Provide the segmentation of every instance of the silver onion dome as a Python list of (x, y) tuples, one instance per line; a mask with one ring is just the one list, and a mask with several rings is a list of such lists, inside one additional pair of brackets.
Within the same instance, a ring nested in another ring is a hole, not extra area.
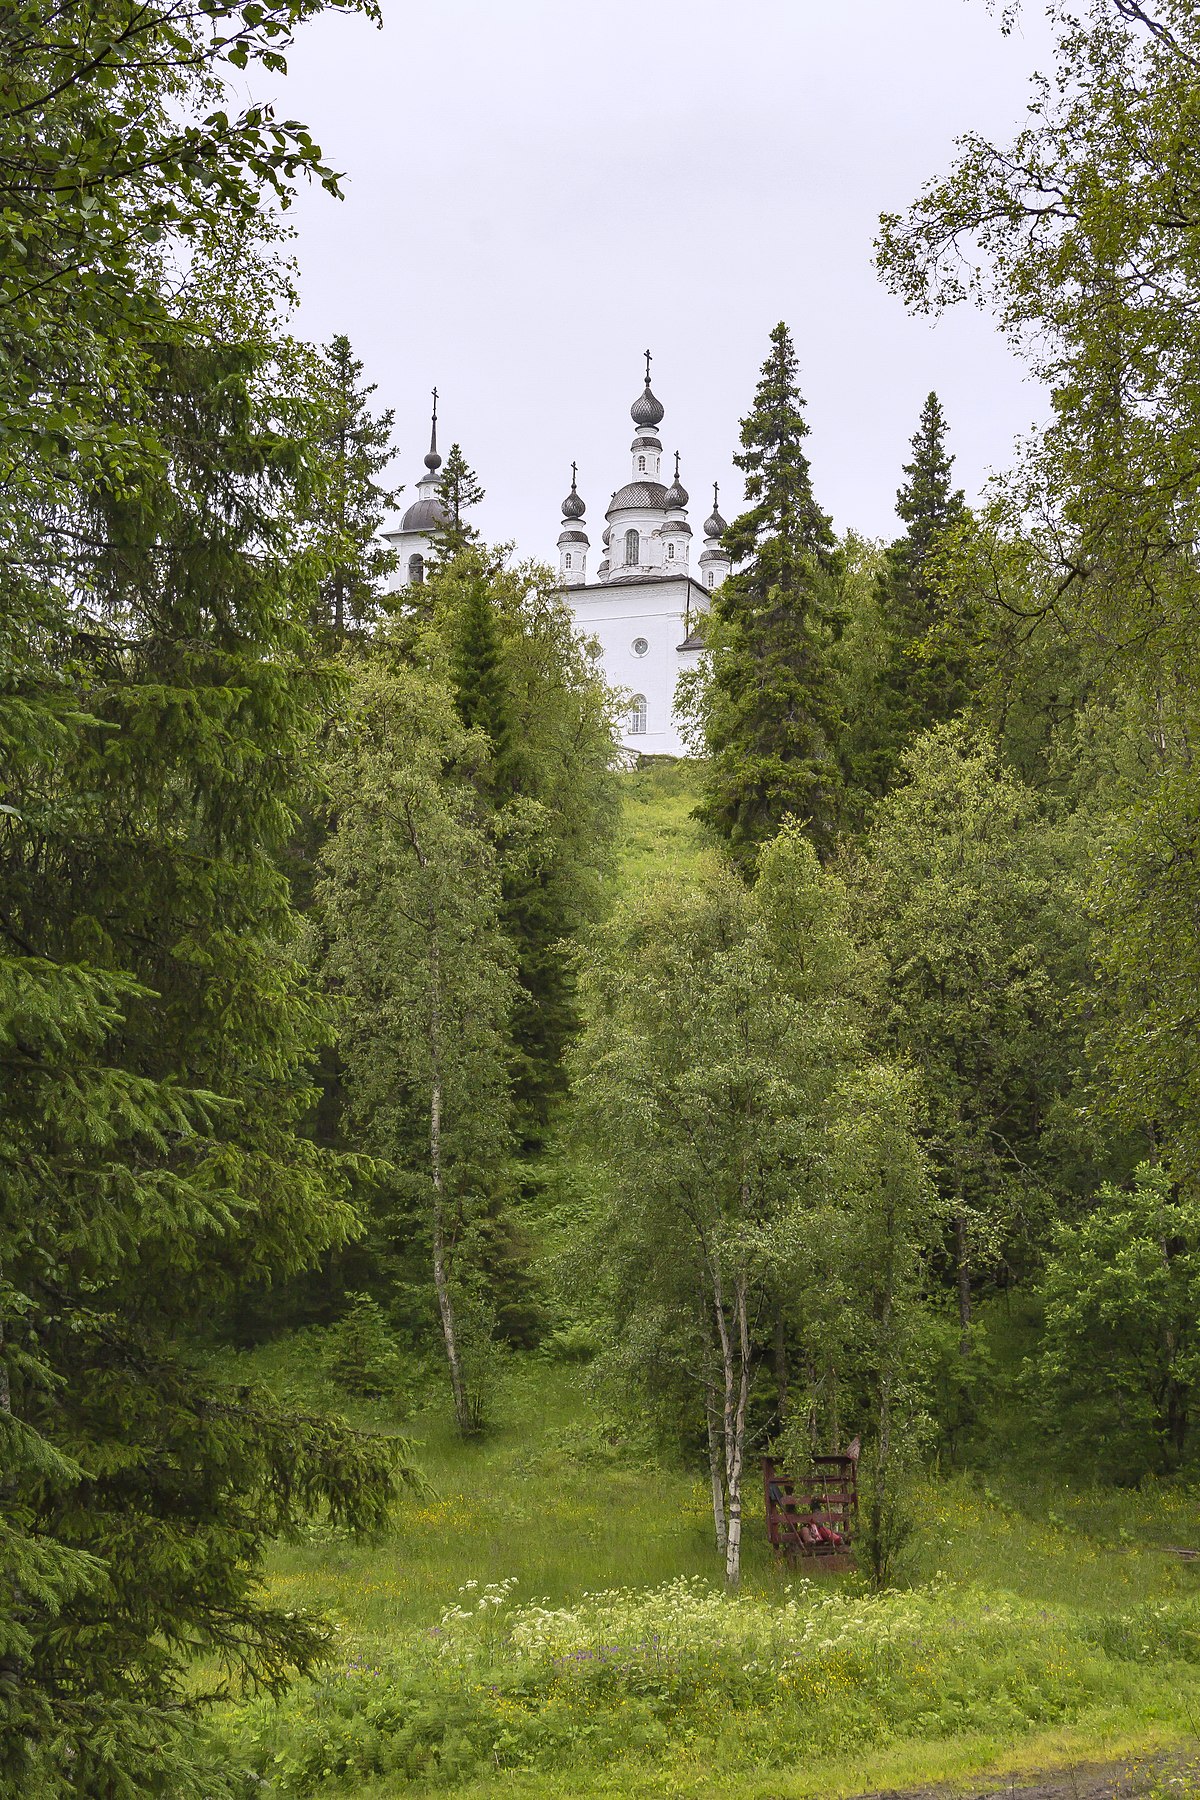
[(562, 504), (562, 516), (564, 520), (577, 520), (584, 516), (586, 509), (585, 503), (577, 491), (577, 466), (573, 461), (572, 466), (572, 478), (570, 491)]
[(664, 496), (663, 505), (668, 510), (687, 508), (689, 497), (688, 493), (681, 483), (679, 471), (680, 453), (675, 452), (675, 469), (673, 482)]
[(718, 503), (719, 485), (714, 482), (713, 493), (713, 512), (705, 522), (704, 531), (707, 538), (720, 538), (728, 528), (726, 523), (719, 511)]

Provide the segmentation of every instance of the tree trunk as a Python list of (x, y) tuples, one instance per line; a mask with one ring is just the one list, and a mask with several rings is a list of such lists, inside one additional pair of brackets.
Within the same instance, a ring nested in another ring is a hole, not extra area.
[(737, 1371), (737, 1399), (733, 1398), (735, 1363), (731, 1346), (726, 1360), (727, 1374), (726, 1401), (727, 1432), (726, 1453), (727, 1462), (728, 1526), (726, 1552), (726, 1588), (735, 1592), (740, 1584), (740, 1560), (742, 1517), (742, 1484), (749, 1381), (749, 1339), (745, 1273), (739, 1272), (735, 1285), (735, 1318), (738, 1336)]
[(966, 1216), (960, 1208), (953, 1217), (960, 1326), (960, 1353), (965, 1355), (969, 1349), (972, 1312), (972, 1301), (970, 1279), (970, 1260)]
[(431, 920), (430, 971), (431, 987), (430, 1016), (431, 1086), (430, 1109), (430, 1170), (434, 1196), (433, 1213), (433, 1275), (450, 1376), (456, 1420), (460, 1430), (465, 1436), (472, 1428), (458, 1345), (454, 1310), (446, 1262), (444, 1190), (441, 1144), (443, 1088), (442, 1083), (440, 981), (440, 947), (436, 938), (436, 923)]
[(707, 1388), (705, 1403), (716, 1550), (720, 1556), (725, 1557), (727, 1545), (727, 1529), (720, 1435), (717, 1422), (717, 1408), (712, 1388)]

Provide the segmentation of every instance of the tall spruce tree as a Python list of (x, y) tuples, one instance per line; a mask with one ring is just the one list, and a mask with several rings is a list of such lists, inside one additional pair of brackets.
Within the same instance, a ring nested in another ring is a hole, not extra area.
[(445, 514), (445, 522), (434, 537), (434, 545), (445, 560), (449, 560), (469, 546), (479, 541), (479, 530), (465, 517), (468, 509), (480, 503), (485, 498), (485, 491), (475, 472), (467, 462), (459, 444), (453, 443), (438, 483), (437, 493)]
[[(320, 1017), (301, 971), (286, 885), (278, 866), (325, 682), (293, 621), (294, 573), (275, 510), (304, 472), (304, 453), (256, 415), (251, 393), (266, 386), (247, 350), (166, 342), (155, 347), (155, 385), (139, 397), (140, 415), (154, 424), (131, 492), (100, 483), (76, 495), (72, 532), (91, 552), (59, 597), (58, 632), (27, 644), (8, 703), (37, 723), (25, 750), (8, 737), (6, 829), (0, 851), (6, 1113), (0, 1144), (1, 1301), (7, 1368), (0, 1434), (7, 1442), (1, 1586), (0, 1785), (31, 1794), (220, 1794), (224, 1777), (202, 1763), (188, 1737), (189, 1659), (211, 1653), (232, 1672), (276, 1685), (320, 1655), (324, 1634), (315, 1622), (263, 1602), (256, 1573), (268, 1539), (319, 1505), (352, 1522), (379, 1523), (392, 1485), (387, 1451), (328, 1421), (299, 1417), (206, 1369), (189, 1348), (244, 1283), (269, 1283), (339, 1245), (355, 1227), (337, 1167), (303, 1135)], [(55, 568), (42, 551), (43, 613)]]
[(319, 543), (328, 568), (319, 585), (318, 623), (338, 638), (369, 621), (377, 611), (381, 580), (396, 567), (396, 555), (377, 535), (386, 512), (396, 504), (399, 490), (381, 485), (378, 478), (394, 456), (391, 440), (394, 409), (373, 415), (367, 404), (377, 385), (362, 383), (363, 363), (354, 356), (349, 338), (341, 333), (332, 339), (324, 354), (321, 397), (326, 416), (323, 432), (326, 454), (323, 460), (325, 478), (315, 496)]
[(465, 726), (485, 732), (492, 753), (483, 778), (492, 794), (508, 800), (517, 789), (512, 758), (515, 727), (512, 693), (503, 664), (503, 651), (489, 582), (484, 568), (477, 563), (469, 571), (463, 585), (460, 609), (454, 624), (451, 663), (457, 710)]
[(840, 626), (836, 548), (831, 522), (816, 504), (803, 443), (809, 432), (798, 387), (796, 357), (789, 329), (783, 321), (774, 328), (751, 411), (743, 421), (737, 465), (745, 472), (748, 508), (727, 530), (725, 543), (739, 568), (715, 594), (707, 630), (710, 666), (702, 702), (710, 764), (699, 814), (725, 838), (742, 867), (751, 867), (759, 845), (773, 836), (787, 815), (798, 818), (822, 852), (831, 847), (839, 811), (839, 775), (834, 746), (838, 723), (837, 690), (830, 651)]
[(903, 467), (907, 480), (898, 491), (896, 510), (908, 531), (889, 546), (876, 582), (876, 605), (886, 644), (870, 718), (852, 722), (846, 741), (847, 772), (852, 783), (877, 796), (892, 786), (903, 750), (923, 731), (959, 712), (971, 694), (971, 665), (966, 646), (948, 611), (937, 577), (936, 553), (945, 533), (965, 517), (964, 495), (951, 487), (953, 459), (946, 449), (946, 420), (936, 393), (928, 394), (912, 444), (912, 461)]
[(599, 877), (612, 831), (615, 785), (611, 770), (611, 699), (574, 636), (569, 612), (548, 590), (543, 570), (497, 571), (477, 547), (434, 575), (428, 587), (438, 632), (448, 642), (457, 709), (465, 724), (485, 731), (491, 752), (473, 778), (492, 808), (502, 871), (503, 919), (517, 955), (518, 984), (511, 1016), (519, 1129), (527, 1148), (538, 1142), (553, 1096), (563, 1086), (563, 1054), (576, 1021), (568, 937), (599, 908)]

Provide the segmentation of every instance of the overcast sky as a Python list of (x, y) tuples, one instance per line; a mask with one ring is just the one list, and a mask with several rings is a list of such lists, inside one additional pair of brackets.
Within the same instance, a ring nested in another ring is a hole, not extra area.
[(571, 458), (578, 458), (595, 563), (608, 493), (628, 477), (629, 407), (641, 388), (643, 348), (651, 348), (666, 451), (681, 450), (694, 527), (705, 517), (715, 478), (730, 518), (742, 493), (731, 459), (773, 323), (787, 319), (798, 347), (816, 494), (839, 528), (893, 535), (895, 491), (924, 396), (936, 387), (949, 414), (958, 480), (972, 496), (1044, 405), (984, 316), (964, 308), (939, 323), (910, 318), (874, 275), (871, 246), (881, 210), (902, 210), (926, 178), (947, 168), (955, 135), (970, 128), (1007, 136), (1022, 117), (1032, 69), (1049, 67), (1049, 37), (1039, 15), (1008, 40), (978, 0), (464, 0), (385, 0), (382, 32), (357, 19), (326, 17), (300, 32), (280, 101), (283, 114), (303, 119), (347, 179), (344, 202), (306, 191), (295, 208), (303, 301), (297, 329), (318, 341), (345, 330), (396, 418), (397, 475), (410, 499), (427, 441), (429, 388), (440, 389), (443, 451), (456, 438), (488, 490), (477, 519), (489, 540), (514, 539), (522, 553), (552, 559)]

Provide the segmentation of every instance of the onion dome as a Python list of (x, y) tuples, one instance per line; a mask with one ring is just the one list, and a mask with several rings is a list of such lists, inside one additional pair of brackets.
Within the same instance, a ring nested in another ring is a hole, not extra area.
[(611, 526), (606, 525), (602, 535), (602, 543), (605, 549), (608, 549), (611, 543)]
[(713, 495), (713, 512), (706, 521), (704, 526), (705, 536), (712, 538), (720, 538), (728, 528), (719, 511), (718, 504), (719, 486), (714, 482)]
[(677, 450), (675, 454), (675, 469), (674, 480), (664, 496), (663, 505), (668, 510), (682, 509), (687, 507), (689, 497), (688, 493), (681, 483), (679, 473), (680, 454)]
[(631, 417), (635, 425), (641, 428), (658, 426), (664, 417), (665, 409), (652, 393), (650, 372), (651, 356), (650, 351), (645, 351), (646, 369), (644, 391), (635, 401), (631, 409)]
[(602, 581), (607, 578), (610, 572), (610, 563), (609, 559), (606, 555), (599, 564), (596, 572), (597, 580)]
[(564, 520), (574, 520), (581, 519), (584, 515), (586, 510), (585, 501), (578, 495), (576, 482), (577, 464), (572, 462), (572, 479), (570, 492), (562, 504), (562, 516)]
[(649, 377), (647, 377), (643, 393), (636, 399), (631, 408), (631, 419), (637, 427), (657, 427), (665, 416), (665, 409), (652, 392)]

